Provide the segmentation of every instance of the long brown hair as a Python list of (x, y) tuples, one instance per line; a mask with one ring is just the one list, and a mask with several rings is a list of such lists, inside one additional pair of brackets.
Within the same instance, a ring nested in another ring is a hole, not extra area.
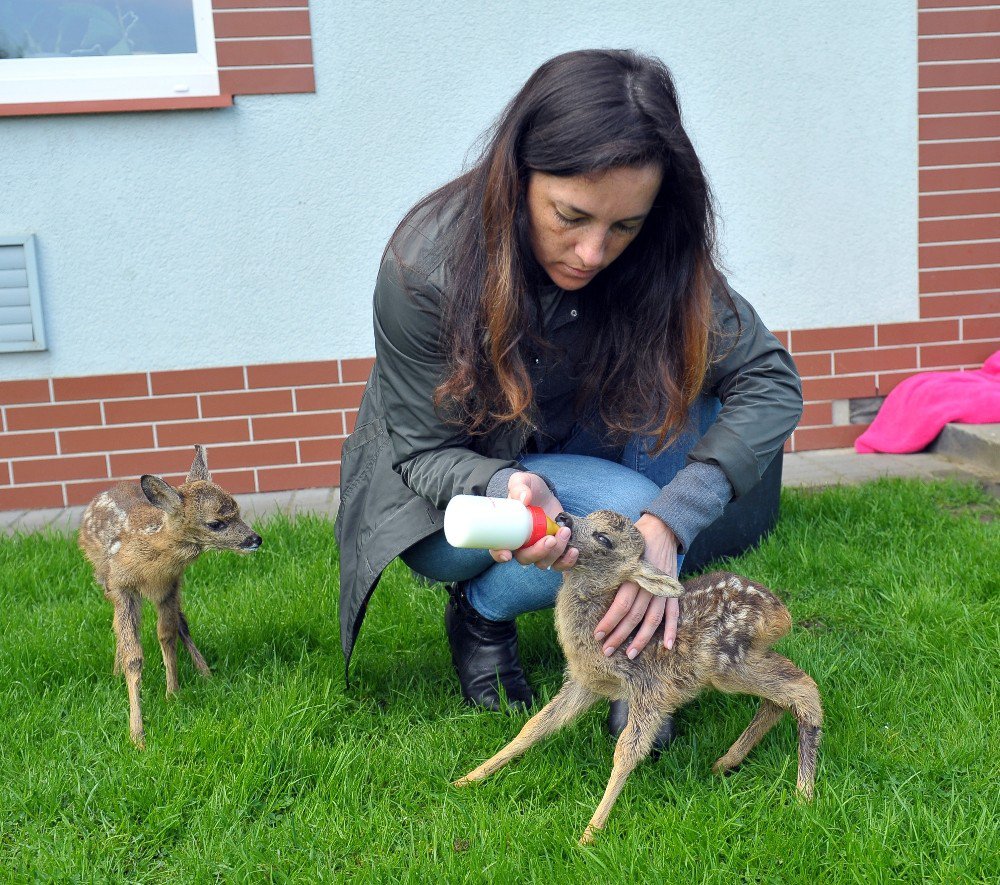
[(617, 439), (636, 433), (654, 436), (653, 451), (659, 451), (683, 430), (690, 405), (700, 393), (708, 367), (712, 288), (719, 282), (715, 264), (715, 223), (710, 190), (697, 155), (682, 125), (675, 88), (666, 66), (660, 60), (630, 51), (586, 50), (557, 55), (536, 70), (486, 134), (481, 158), (469, 171), (426, 197), (401, 221), (397, 234), (420, 213), (456, 199), (461, 205), (448, 239), (447, 256), (452, 284), (444, 295), (440, 340), (447, 357), (447, 374), (435, 391), (435, 405), (477, 436), (513, 420), (534, 427), (534, 390), (527, 368), (527, 349), (548, 347), (533, 331), (532, 301), (538, 283), (548, 281), (532, 255), (524, 193), (532, 171), (565, 177), (657, 163), (664, 169), (660, 190), (637, 238), (586, 288), (587, 315), (598, 316), (582, 367), (577, 413), (594, 412)]

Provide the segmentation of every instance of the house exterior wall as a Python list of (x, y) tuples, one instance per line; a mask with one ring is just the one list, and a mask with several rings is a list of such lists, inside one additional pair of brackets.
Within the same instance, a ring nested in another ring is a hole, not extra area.
[(0, 509), (80, 503), (113, 480), (152, 471), (179, 476), (189, 463), (191, 443), (206, 443), (212, 468), (236, 492), (338, 484), (342, 439), (349, 432), (371, 360), (370, 293), (381, 250), (397, 219), (424, 191), (459, 172), (468, 147), (538, 63), (559, 51), (586, 45), (630, 45), (665, 57), (676, 76), (687, 122), (719, 198), (725, 264), (732, 280), (790, 346), (805, 380), (807, 408), (790, 449), (849, 445), (866, 425), (845, 423), (833, 401), (880, 395), (919, 368), (974, 368), (996, 347), (999, 336), (1000, 107), (995, 38), (976, 36), (1000, 31), (1000, 11), (967, 3), (921, 0), (919, 12), (903, 3), (849, 11), (814, 0), (785, 4), (670, 4), (652, 21), (647, 7), (606, 18), (607, 5), (581, 0), (572, 4), (511, 4), (470, 19), (467, 4), (394, 4), (388, 17), (382, 4), (314, 4), (311, 11), (317, 94), (242, 98), (225, 110), (0, 121), (0, 193), (0, 234), (31, 230), (39, 236), (49, 352), (0, 356)]

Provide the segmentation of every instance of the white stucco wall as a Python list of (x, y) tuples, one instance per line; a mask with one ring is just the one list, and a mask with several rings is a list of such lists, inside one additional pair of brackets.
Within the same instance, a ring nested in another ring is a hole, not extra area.
[(382, 247), (398, 218), (415, 199), (459, 171), (471, 144), (538, 64), (558, 52), (589, 46), (628, 46), (658, 54), (668, 62), (678, 82), (686, 123), (712, 180), (721, 210), (724, 257), (732, 282), (752, 300), (773, 329), (909, 320), (917, 317), (917, 219), (916, 7), (914, 3), (832, 4), (824, 0), (710, 0), (611, 5), (593, 0), (547, 3), (312, 2), (317, 95), (238, 97), (235, 110), (0, 119), (0, 234), (32, 232), (38, 236), (48, 352), (0, 355), (0, 380), (371, 355), (370, 294)]

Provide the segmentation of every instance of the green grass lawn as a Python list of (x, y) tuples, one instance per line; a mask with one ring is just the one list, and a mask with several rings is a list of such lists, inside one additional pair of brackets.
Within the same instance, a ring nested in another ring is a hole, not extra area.
[[(607, 784), (613, 747), (599, 708), (481, 785), (460, 791), (448, 785), (511, 739), (524, 719), (477, 713), (461, 706), (441, 622), (443, 590), (417, 584), (399, 564), (390, 568), (371, 605), (346, 690), (338, 635), (337, 560), (330, 523), (319, 519), (273, 520), (258, 526), (266, 545), (253, 557), (208, 553), (187, 572), (186, 605), (193, 637), (217, 675), (204, 682), (181, 652), (181, 694), (168, 702), (152, 610), (145, 608), (144, 753), (129, 743), (125, 684), (112, 676), (111, 612), (71, 539), (57, 536), (0, 537), (0, 881), (252, 881), (836, 882), (997, 881), (1000, 838), (1000, 710), (1000, 535), (997, 502), (973, 486), (883, 481), (863, 487), (784, 493), (782, 523), (764, 546), (732, 567), (778, 591), (797, 623), (778, 648), (816, 678), (827, 717), (813, 806), (795, 800), (795, 728), (787, 716), (733, 775), (720, 780), (709, 767), (742, 731), (757, 705), (752, 698), (708, 694), (679, 713), (680, 737), (658, 762), (646, 762), (631, 776), (596, 846), (583, 850), (575, 844)], [(522, 618), (522, 653), (530, 677), (546, 699), (560, 686), (562, 661), (548, 611)]]

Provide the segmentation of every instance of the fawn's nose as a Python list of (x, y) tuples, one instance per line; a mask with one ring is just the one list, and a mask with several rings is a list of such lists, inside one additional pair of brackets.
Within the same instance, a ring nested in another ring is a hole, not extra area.
[(256, 534), (251, 534), (240, 544), (240, 548), (242, 549), (251, 551), (256, 550), (262, 545), (262, 538)]
[(561, 527), (569, 527), (572, 531), (573, 525), (573, 519), (569, 514), (563, 511), (558, 514), (555, 519), (555, 523)]

